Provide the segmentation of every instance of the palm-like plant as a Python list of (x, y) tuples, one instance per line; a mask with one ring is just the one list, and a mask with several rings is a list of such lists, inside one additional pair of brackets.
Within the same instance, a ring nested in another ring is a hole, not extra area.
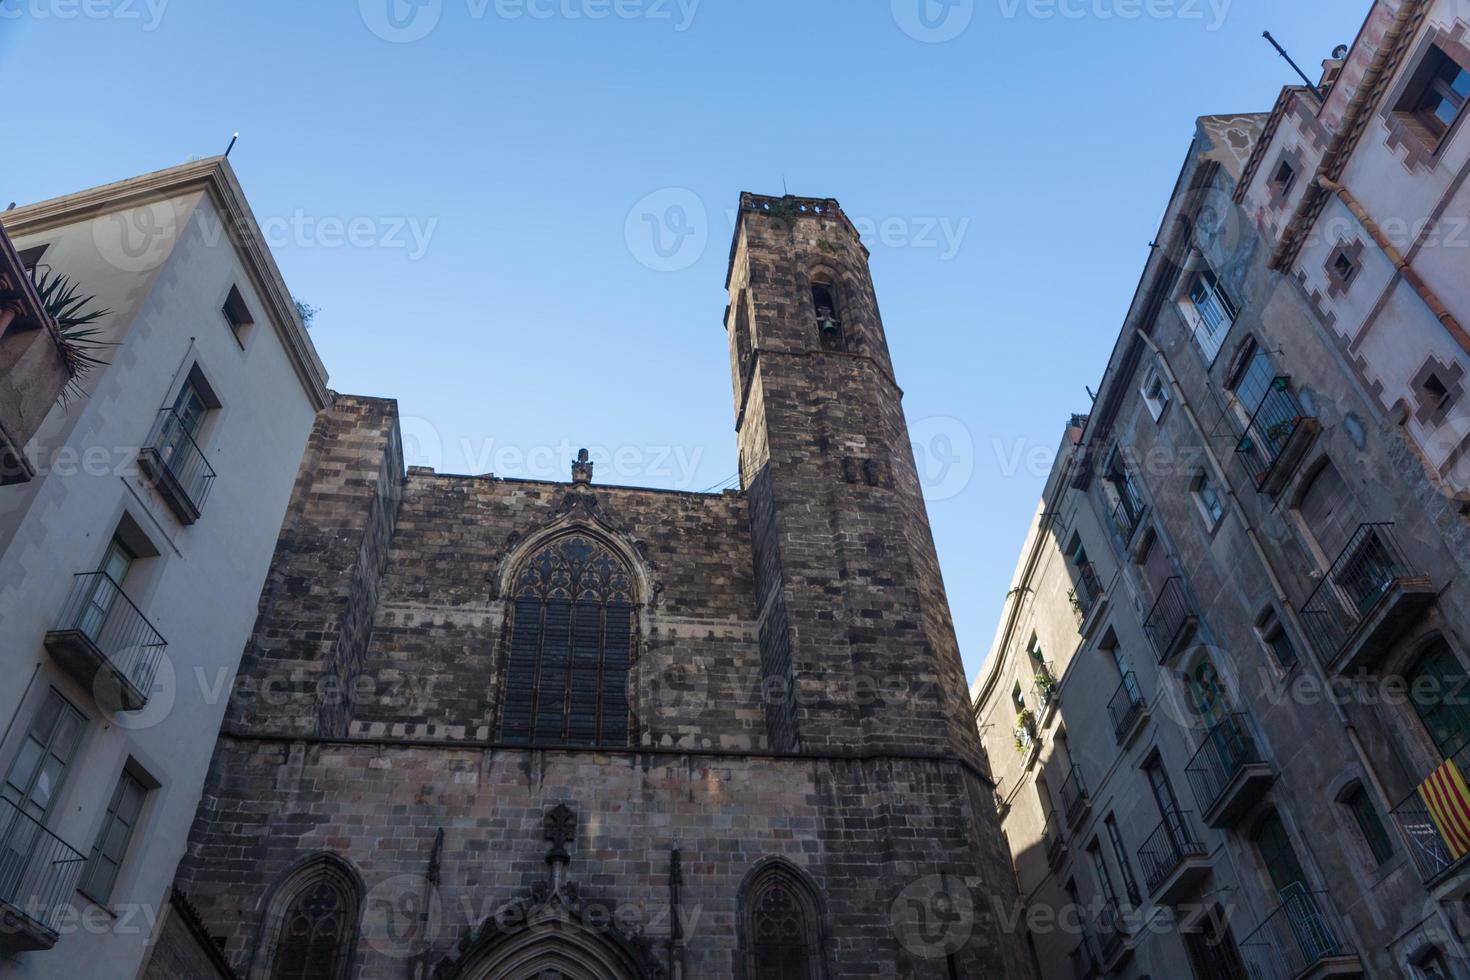
[(109, 308), (95, 309), (95, 295), (82, 295), (78, 285), (69, 276), (46, 269), (38, 268), (33, 271), (33, 280), (44, 309), (56, 321), (69, 380), (63, 391), (63, 400), (69, 395), (81, 396), (86, 376), (92, 371), (107, 364), (99, 355), (102, 350), (115, 345), (101, 339), (102, 331), (94, 325), (112, 312)]

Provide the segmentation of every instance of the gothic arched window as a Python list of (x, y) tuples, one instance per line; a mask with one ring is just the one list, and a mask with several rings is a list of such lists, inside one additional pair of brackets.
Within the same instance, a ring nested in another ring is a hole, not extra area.
[(631, 578), (625, 565), (604, 545), (587, 536), (572, 533), (546, 544), (525, 561), (513, 578), (509, 652), (502, 693), (501, 739), (508, 742), (540, 745), (627, 746), (630, 734), (630, 709), (627, 685), (634, 647), (635, 611)]
[(834, 286), (830, 278), (824, 273), (819, 273), (812, 278), (811, 283), (812, 304), (822, 346), (826, 349), (833, 350), (840, 349), (843, 345), (843, 332), (841, 311), (838, 305)]
[(823, 977), (819, 914), (816, 898), (811, 889), (792, 868), (777, 864), (764, 869), (747, 885), (743, 903), (746, 980), (819, 980)]
[(346, 977), (357, 927), (359, 892), (353, 877), (333, 860), (322, 858), (298, 872), (280, 888), (276, 905), (274, 941), (269, 977), (273, 980), (341, 980)]

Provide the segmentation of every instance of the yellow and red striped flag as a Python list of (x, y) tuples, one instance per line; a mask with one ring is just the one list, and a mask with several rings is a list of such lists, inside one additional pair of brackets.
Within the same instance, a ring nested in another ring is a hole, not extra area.
[(1457, 860), (1470, 851), (1470, 791), (1459, 768), (1453, 760), (1447, 760), (1418, 787), (1418, 792), (1438, 830), (1450, 850), (1452, 858)]

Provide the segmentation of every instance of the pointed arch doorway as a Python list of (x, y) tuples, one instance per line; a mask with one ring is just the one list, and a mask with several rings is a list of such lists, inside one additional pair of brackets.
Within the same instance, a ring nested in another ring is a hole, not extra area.
[(532, 914), (524, 925), (505, 931), (494, 928), (493, 921), (458, 963), (434, 975), (454, 980), (664, 980), (667, 974), (660, 964), (650, 958), (650, 951), (612, 928), (589, 928), (562, 909), (543, 907)]

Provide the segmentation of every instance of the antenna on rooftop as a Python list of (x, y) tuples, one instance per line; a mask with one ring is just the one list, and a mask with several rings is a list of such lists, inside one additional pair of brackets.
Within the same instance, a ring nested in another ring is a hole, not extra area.
[(1302, 79), (1307, 88), (1321, 101), (1322, 93), (1291, 57), (1281, 44), (1279, 44), (1269, 31), (1265, 31), (1262, 36), (1268, 41)]
[(232, 138), (224, 154), (226, 158), (228, 157), (240, 135), (238, 131), (233, 133)]

